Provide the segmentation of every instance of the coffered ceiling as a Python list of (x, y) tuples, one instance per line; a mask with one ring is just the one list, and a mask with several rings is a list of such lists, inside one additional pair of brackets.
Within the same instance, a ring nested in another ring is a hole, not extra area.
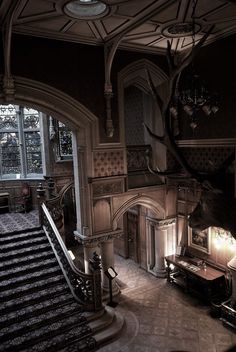
[[(191, 17), (193, 5), (192, 0), (100, 0), (108, 6), (108, 12), (103, 17), (92, 19), (76, 19), (65, 13), (64, 7), (69, 0), (18, 0), (13, 23), (13, 32), (82, 43), (93, 45), (101, 45), (118, 40), (120, 48), (129, 48), (133, 50), (164, 53), (167, 46), (167, 40), (170, 40), (172, 50), (180, 52), (192, 46), (192, 21)], [(206, 45), (223, 37), (228, 36), (236, 32), (236, 1), (216, 0), (196, 0), (195, 21), (196, 41), (213, 25), (215, 25), (205, 44)], [(0, 16), (2, 21), (6, 18), (12, 0), (0, 0)]]

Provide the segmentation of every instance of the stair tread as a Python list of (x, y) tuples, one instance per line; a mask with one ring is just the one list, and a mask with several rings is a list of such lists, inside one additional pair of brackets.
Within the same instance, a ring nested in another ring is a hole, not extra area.
[(55, 258), (55, 254), (52, 251), (50, 245), (48, 249), (49, 250), (47, 250), (37, 253), (27, 255), (24, 257), (19, 257), (13, 258), (10, 260), (8, 260), (0, 262), (0, 271), (3, 267), (3, 269), (9, 266), (18, 265), (25, 262), (27, 263), (37, 261), (42, 258), (45, 257), (51, 257)]
[(55, 280), (55, 285), (51, 287), (52, 286), (46, 285), (49, 287), (42, 287), (42, 290), (39, 290), (33, 293), (28, 293), (24, 294), (22, 293), (20, 297), (11, 299), (8, 300), (3, 303), (0, 303), (0, 312), (8, 309), (8, 310), (13, 308), (17, 309), (18, 306), (22, 307), (20, 306), (28, 305), (32, 302), (38, 301), (40, 300), (49, 299), (50, 296), (53, 302), (53, 295), (65, 293), (69, 290), (68, 286), (66, 282), (62, 282), (56, 283), (56, 281)]
[(45, 326), (52, 323), (57, 320), (59, 321), (64, 319), (65, 317), (69, 315), (71, 316), (76, 315), (81, 323), (86, 321), (86, 318), (82, 316), (81, 311), (81, 307), (78, 303), (74, 301), (74, 302), (66, 304), (68, 305), (59, 306), (55, 309), (44, 312), (39, 315), (31, 317), (23, 321), (14, 323), (6, 327), (0, 328), (0, 339), (5, 336), (5, 340), (9, 333), (14, 335), (16, 338), (16, 334), (20, 335), (24, 332), (25, 328), (27, 332), (36, 328), (38, 329), (43, 323)]
[(41, 277), (43, 277), (54, 274), (58, 272), (61, 273), (61, 268), (60, 270), (59, 264), (58, 266), (47, 268), (41, 268), (41, 270), (35, 271), (33, 275), (31, 274), (33, 273), (29, 273), (19, 276), (21, 277), (16, 277), (1, 281), (1, 289), (0, 291), (4, 291), (8, 287), (15, 287), (22, 284), (27, 285), (27, 282), (34, 282), (40, 280)]
[[(9, 299), (9, 297), (13, 296), (20, 293), (22, 297), (25, 293), (26, 295), (29, 290), (37, 290), (39, 291), (47, 285), (51, 285), (56, 282), (60, 280), (62, 280), (67, 284), (62, 273), (59, 273), (59, 274), (51, 276), (46, 278), (42, 278), (33, 282), (24, 284), (24, 285), (19, 286), (12, 288), (7, 289), (0, 292), (0, 299)], [(0, 306), (1, 308), (1, 303)]]
[(70, 315), (64, 319), (50, 324), (46, 324), (38, 329), (36, 329), (32, 332), (33, 331), (26, 332), (18, 337), (13, 337), (13, 334), (11, 339), (1, 343), (0, 347), (0, 351), (6, 351), (4, 350), (10, 346), (14, 350), (14, 346), (23, 345), (22, 348), (27, 347), (32, 344), (31, 349), (33, 352), (37, 347), (37, 351), (44, 351), (56, 344), (60, 344), (69, 339), (70, 338), (76, 338), (78, 339), (80, 335), (84, 335), (86, 332), (88, 335), (91, 333), (91, 329), (87, 325), (81, 326), (80, 320), (80, 316), (76, 315)]
[(23, 232), (15, 234), (8, 235), (2, 236), (1, 234), (0, 240), (0, 244), (4, 242), (9, 241), (13, 242), (19, 239), (20, 240), (25, 238), (29, 238), (44, 234), (42, 230), (33, 230), (35, 231), (27, 232)]
[(66, 347), (75, 344), (78, 351), (89, 351), (94, 350), (96, 343), (95, 339), (91, 336), (92, 330), (88, 323), (87, 314), (83, 312), (83, 308), (75, 299), (72, 294), (48, 239), (43, 231), (35, 228), (34, 229), (5, 235), (0, 239), (0, 278), (1, 282), (0, 291), (0, 351), (9, 352), (25, 351), (26, 352), (54, 352)]
[(37, 251), (49, 248), (51, 248), (49, 243), (45, 243), (43, 244), (39, 244), (41, 245), (35, 244), (34, 246), (30, 246), (25, 248), (21, 248), (17, 250), (13, 250), (9, 252), (5, 253), (2, 253), (1, 256), (0, 260), (4, 259), (5, 258), (9, 258), (9, 256), (14, 256), (14, 257), (18, 255), (22, 255), (26, 256), (26, 255), (31, 253), (33, 250), (37, 249)]
[(48, 241), (44, 234), (43, 236), (39, 236), (32, 238), (25, 239), (20, 241), (21, 242), (12, 242), (4, 244), (1, 244), (0, 251), (3, 251), (1, 252), (8, 250), (10, 251), (12, 248), (16, 249), (21, 247), (24, 246), (32, 245), (37, 244), (43, 242), (48, 242)]
[(62, 306), (66, 304), (72, 303), (75, 301), (71, 294), (71, 292), (66, 292), (58, 296), (55, 296), (52, 304), (51, 300), (47, 300), (24, 307), (20, 308), (17, 309), (17, 312), (11, 312), (3, 314), (0, 314), (0, 325), (4, 325), (4, 327), (7, 323), (8, 325), (15, 321), (20, 321), (25, 319), (25, 317), (29, 318), (31, 316), (35, 316), (39, 314), (43, 311), (48, 311), (52, 309), (58, 305)]
[(14, 267), (12, 267), (4, 271), (0, 272), (0, 279), (4, 279), (3, 278), (11, 275), (12, 276), (16, 276), (20, 274), (23, 275), (24, 272), (31, 272), (37, 270), (35, 269), (40, 269), (50, 264), (51, 266), (56, 265), (58, 266), (58, 263), (55, 257), (54, 258), (42, 259), (30, 264), (30, 266), (28, 262), (20, 266)]

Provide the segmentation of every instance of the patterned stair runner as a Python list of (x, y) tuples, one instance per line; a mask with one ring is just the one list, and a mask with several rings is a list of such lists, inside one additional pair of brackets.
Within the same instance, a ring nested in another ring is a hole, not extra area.
[(32, 352), (36, 351), (49, 352), (70, 351), (73, 345), (73, 350), (85, 352), (90, 351), (95, 351), (97, 348), (95, 339), (92, 336), (92, 332), (82, 311), (81, 306), (77, 303), (72, 295), (51, 247), (44, 232), (38, 229), (31, 229), (31, 230), (8, 234), (1, 234), (0, 241), (0, 351), (9, 352), (19, 351)]

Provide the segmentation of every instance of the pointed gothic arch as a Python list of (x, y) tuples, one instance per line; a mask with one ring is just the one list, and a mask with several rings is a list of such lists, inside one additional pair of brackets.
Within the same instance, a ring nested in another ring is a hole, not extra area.
[(115, 212), (113, 215), (112, 220), (112, 224), (113, 230), (117, 229), (119, 219), (124, 215), (127, 210), (137, 205), (141, 205), (146, 207), (152, 211), (154, 213), (155, 213), (158, 219), (164, 219), (165, 217), (165, 211), (163, 207), (153, 198), (149, 196), (143, 195), (139, 195), (141, 196), (135, 196), (122, 204)]

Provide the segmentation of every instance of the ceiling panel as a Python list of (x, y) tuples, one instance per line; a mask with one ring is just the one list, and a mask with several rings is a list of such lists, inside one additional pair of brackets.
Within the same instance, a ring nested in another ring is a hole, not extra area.
[(51, 12), (55, 12), (54, 4), (47, 1), (39, 0), (37, 0), (37, 8), (35, 5), (35, 0), (28, 0), (22, 10), (18, 17), (20, 19), (30, 16), (32, 16), (46, 13)]
[[(168, 39), (172, 44), (172, 49), (180, 51), (191, 47), (191, 29), (191, 24), (192, 4), (191, 0), (103, 0), (108, 4), (114, 4), (111, 8), (109, 15), (103, 18), (91, 20), (84, 20), (72, 18), (67, 15), (63, 12), (63, 7), (69, 0), (19, 0), (20, 3), (14, 18), (13, 31), (20, 33), (42, 36), (58, 39), (69, 40), (96, 45), (101, 45), (109, 40), (111, 42), (119, 38), (119, 46), (127, 49), (129, 45), (132, 50), (135, 48), (140, 51), (158, 52), (163, 53), (163, 48), (166, 48)], [(204, 45), (236, 32), (236, 3), (224, 0), (198, 0), (196, 4), (196, 16), (197, 40), (209, 29), (210, 25), (215, 24), (215, 28)], [(12, 2), (8, 0), (3, 0), (0, 9), (0, 18), (3, 20), (8, 11)]]

